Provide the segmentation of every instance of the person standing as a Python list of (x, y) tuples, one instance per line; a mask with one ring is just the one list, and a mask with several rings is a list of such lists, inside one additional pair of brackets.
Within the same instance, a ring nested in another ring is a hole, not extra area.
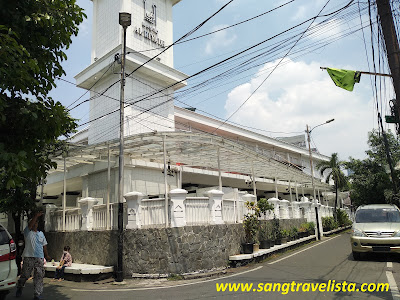
[(29, 221), (28, 226), (24, 229), (25, 247), (22, 257), (23, 257), (23, 264), (20, 278), (19, 279), (17, 285), (16, 297), (21, 297), (23, 288), (27, 280), (30, 276), (33, 269), (34, 275), (34, 300), (40, 299), (43, 291), (43, 280), (45, 272), (44, 263), (44, 257), (47, 261), (51, 260), (47, 251), (47, 241), (42, 231), (38, 231), (39, 218), (43, 215), (43, 210), (35, 214), (33, 218)]

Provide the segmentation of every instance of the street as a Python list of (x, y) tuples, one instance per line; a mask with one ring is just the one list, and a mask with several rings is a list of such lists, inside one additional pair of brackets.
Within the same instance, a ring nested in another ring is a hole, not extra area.
[[(322, 241), (310, 244), (257, 264), (232, 270), (225, 276), (208, 279), (170, 281), (171, 280), (126, 280), (126, 285), (116, 286), (109, 280), (104, 282), (90, 283), (76, 283), (68, 281), (54, 283), (47, 279), (44, 290), (45, 299), (146, 299), (248, 299), (249, 297), (259, 299), (325, 299), (393, 299), (391, 288), (387, 291), (372, 291), (360, 292), (363, 283), (371, 284), (388, 283), (387, 272), (392, 270), (398, 286), (400, 278), (396, 274), (400, 272), (399, 255), (368, 255), (361, 261), (353, 261), (351, 253), (351, 248), (349, 242), (349, 233), (345, 232), (339, 235), (326, 238)], [(338, 291), (326, 288), (321, 291), (312, 291), (313, 284), (325, 283), (331, 287), (347, 282), (347, 289)], [(229, 291), (229, 284), (253, 284), (249, 291), (242, 291), (240, 286), (237, 291)], [(28, 282), (21, 299), (32, 299), (32, 282)], [(268, 290), (269, 283), (282, 283), (282, 290), (273, 292)], [(217, 291), (217, 283), (221, 289), (226, 286), (226, 291)], [(15, 294), (10, 294), (8, 299), (13, 299)], [(297, 292), (295, 287), (299, 287)]]

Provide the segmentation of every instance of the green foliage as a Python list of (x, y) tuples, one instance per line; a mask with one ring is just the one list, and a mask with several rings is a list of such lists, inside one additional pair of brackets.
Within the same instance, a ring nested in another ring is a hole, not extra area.
[(266, 198), (261, 198), (257, 203), (257, 205), (259, 209), (261, 214), (266, 214), (267, 211), (270, 211), (274, 209), (274, 206), (268, 202)]
[(265, 240), (272, 240), (274, 239), (273, 228), (272, 223), (267, 221), (260, 221), (259, 235), (259, 239), (260, 241)]
[(71, 43), (71, 37), (78, 34), (78, 27), (85, 16), (82, 9), (75, 4), (75, 0), (16, 0), (12, 1), (2, 1), (0, 5), (0, 124), (0, 212), (10, 212), (15, 216), (34, 208), (34, 200), (36, 196), (36, 188), (41, 178), (45, 178), (48, 170), (57, 166), (48, 157), (65, 149), (65, 143), (57, 139), (61, 136), (67, 136), (75, 130), (76, 126), (65, 107), (47, 96), (50, 91), (55, 85), (56, 78), (65, 74), (61, 64), (67, 57), (64, 51)]
[(342, 189), (347, 187), (347, 179), (342, 170), (345, 166), (345, 162), (339, 160), (337, 153), (333, 153), (329, 161), (321, 161), (317, 164), (316, 168), (320, 171), (321, 176), (324, 176), (325, 171), (328, 171), (326, 179), (327, 184), (331, 179), (334, 181), (335, 193), (336, 197), (335, 198), (335, 204), (334, 206), (336, 215), (336, 210), (338, 199), (338, 190)]
[(293, 239), (297, 237), (299, 231), (297, 227), (294, 226), (290, 228), (289, 233), (290, 238)]
[(0, 18), (1, 22), (0, 31), (0, 59), (2, 63), (0, 69), (0, 91), (8, 91), (12, 98), (17, 95), (30, 94), (36, 97), (46, 96), (55, 84), (56, 77), (65, 74), (61, 64), (67, 57), (64, 51), (71, 43), (71, 36), (78, 34), (78, 26), (86, 16), (81, 8), (75, 4), (75, 0), (15, 0), (11, 1), (2, 1), (0, 5)]
[[(369, 156), (364, 160), (360, 160), (352, 158), (346, 165), (352, 172), (349, 176), (351, 183), (351, 197), (353, 205), (358, 206), (363, 204), (382, 203), (393, 203), (398, 204), (398, 195), (394, 195), (393, 190), (393, 185), (389, 168), (382, 135), (378, 131), (373, 131), (369, 134), (368, 143), (370, 149), (365, 153)], [(394, 167), (400, 160), (400, 143), (399, 139), (395, 137), (393, 133), (389, 129), (386, 134)], [(399, 188), (399, 171), (395, 169), (395, 180)]]
[(256, 243), (258, 240), (258, 235), (259, 227), (260, 227), (258, 218), (259, 214), (259, 209), (255, 203), (253, 202), (246, 202), (246, 206), (251, 211), (245, 215), (243, 221), (243, 225), (245, 232), (245, 242), (248, 243)]
[(333, 230), (339, 227), (338, 224), (339, 223), (335, 221), (334, 217), (322, 217), (322, 223), (323, 229), (325, 232)]
[(280, 239), (282, 238), (281, 233), (281, 229), (279, 221), (279, 219), (276, 219), (274, 216), (274, 219), (272, 221), (272, 233), (273, 239)]
[(313, 222), (307, 222), (306, 225), (307, 231), (312, 234), (314, 234), (315, 230), (315, 223)]
[(308, 232), (308, 227), (307, 223), (303, 223), (299, 226), (298, 231), (300, 232), (304, 232), (302, 233)]
[(347, 226), (352, 225), (352, 221), (350, 220), (348, 215), (344, 210), (338, 209), (337, 214), (337, 220), (338, 224), (340, 227), (344, 227)]
[(290, 233), (289, 230), (285, 229), (281, 229), (280, 231), (280, 235), (282, 238), (286, 238), (289, 237)]

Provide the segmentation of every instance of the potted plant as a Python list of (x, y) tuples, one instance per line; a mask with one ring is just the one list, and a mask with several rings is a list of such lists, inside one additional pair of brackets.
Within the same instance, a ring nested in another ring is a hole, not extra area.
[(308, 222), (307, 224), (308, 230), (308, 234), (310, 235), (314, 235), (315, 233), (315, 223), (313, 222)]
[(271, 246), (270, 241), (271, 231), (267, 222), (260, 222), (259, 236), (260, 246), (261, 249), (269, 249)]
[(303, 238), (308, 236), (308, 227), (306, 223), (302, 223), (304, 224), (301, 224), (298, 230), (300, 238)]
[(279, 220), (274, 217), (274, 219), (272, 221), (272, 230), (274, 238), (275, 243), (273, 244), (277, 245), (281, 245), (282, 243), (282, 237), (280, 227)]
[(297, 239), (298, 237), (298, 231), (297, 227), (293, 226), (294, 227), (291, 227), (289, 232), (290, 240), (292, 240), (292, 241)]
[(282, 236), (281, 240), (282, 244), (287, 243), (289, 240), (289, 231), (285, 229), (283, 229), (279, 232), (281, 232), (281, 238)]
[(257, 205), (259, 209), (260, 214), (266, 216), (266, 213), (270, 211), (273, 211), (274, 207), (273, 205), (268, 202), (266, 198), (261, 198), (257, 203)]
[(259, 222), (258, 218), (259, 214), (258, 207), (253, 203), (255, 202), (246, 202), (246, 205), (250, 211), (250, 212), (245, 215), (243, 221), (243, 225), (245, 233), (245, 239), (243, 244), (242, 245), (244, 254), (249, 254), (253, 253), (254, 249), (254, 244), (257, 243), (257, 235), (259, 227)]

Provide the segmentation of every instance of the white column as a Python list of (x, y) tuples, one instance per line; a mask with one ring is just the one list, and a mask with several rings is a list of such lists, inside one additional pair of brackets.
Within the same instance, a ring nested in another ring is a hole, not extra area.
[(132, 229), (141, 228), (141, 202), (144, 196), (142, 193), (138, 192), (132, 192), (125, 194), (124, 197), (125, 198), (127, 203), (127, 208), (128, 218), (126, 229)]
[(275, 179), (275, 198), (278, 198), (278, 189), (277, 185), (278, 181), (276, 176)]
[(296, 197), (296, 201), (299, 201), (298, 194), (298, 187), (297, 182), (296, 180), (295, 185)]
[(298, 202), (292, 202), (293, 216), (294, 219), (299, 219), (301, 217), (300, 210), (300, 203)]
[(302, 207), (304, 211), (305, 218), (306, 218), (308, 222), (315, 222), (315, 220), (313, 220), (311, 212), (311, 207), (312, 203), (307, 201), (308, 202), (300, 202), (300, 207)]
[(78, 201), (80, 205), (82, 213), (82, 225), (81, 230), (84, 231), (89, 231), (93, 229), (93, 206), (97, 204), (98, 200), (94, 198), (88, 197), (82, 199)]
[(210, 221), (210, 224), (224, 224), (224, 222), (222, 218), (222, 198), (224, 194), (222, 191), (216, 190), (211, 190), (206, 193), (206, 194), (209, 198)]
[(291, 181), (289, 179), (289, 187), (290, 201), (291, 203), (293, 201), (292, 198)]
[(279, 205), (280, 201), (280, 200), (276, 198), (271, 198), (266, 201), (268, 202), (274, 206), (274, 213), (276, 218), (279, 219), (280, 219)]
[(289, 201), (287, 200), (280, 200), (279, 204), (280, 206), (280, 218), (283, 219), (289, 219)]
[[(184, 201), (186, 200), (187, 191), (183, 189), (174, 189), (169, 192), (171, 205), (170, 207), (171, 223), (171, 227), (182, 227), (186, 225), (186, 214)], [(167, 219), (166, 224), (168, 221)]]

